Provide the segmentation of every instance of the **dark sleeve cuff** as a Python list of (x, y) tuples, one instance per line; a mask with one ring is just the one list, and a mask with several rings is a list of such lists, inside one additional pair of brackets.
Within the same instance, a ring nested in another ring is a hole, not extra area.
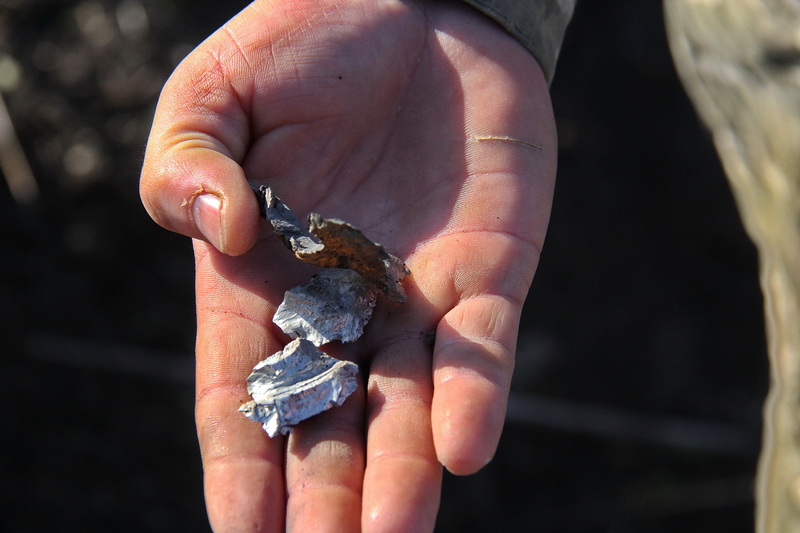
[(548, 82), (552, 81), (559, 52), (567, 26), (572, 15), (576, 0), (463, 0), (496, 21), (527, 48), (541, 64)]

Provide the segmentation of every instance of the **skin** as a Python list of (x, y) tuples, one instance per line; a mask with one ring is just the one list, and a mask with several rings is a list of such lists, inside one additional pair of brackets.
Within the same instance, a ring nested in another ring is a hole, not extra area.
[[(156, 223), (194, 239), (198, 331), (196, 420), (203, 462), (208, 515), (214, 531), (431, 531), (435, 525), (443, 466), (457, 475), (473, 474), (492, 459), (502, 430), (521, 309), (537, 264), (549, 216), (555, 172), (556, 138), (546, 81), (536, 60), (492, 21), (461, 3), (384, 0), (257, 0), (205, 41), (178, 67), (162, 90), (140, 178), (143, 203)], [(301, 217), (311, 211), (349, 221), (405, 261), (413, 274), (403, 281), (409, 297), (404, 305), (381, 300), (363, 337), (353, 344), (328, 344), (326, 353), (360, 363), (360, 386), (345, 404), (301, 423), (290, 436), (271, 439), (236, 409), (248, 399), (244, 381), (256, 362), (280, 350), (289, 339), (270, 322), (284, 291), (307, 280), (316, 270), (297, 261), (265, 227), (249, 184), (268, 184)]]

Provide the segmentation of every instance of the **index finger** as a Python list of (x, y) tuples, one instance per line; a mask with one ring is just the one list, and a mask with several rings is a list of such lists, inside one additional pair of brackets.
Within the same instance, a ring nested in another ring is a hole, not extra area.
[(207, 511), (213, 528), (222, 531), (283, 531), (285, 514), (284, 461), (284, 437), (269, 439), (259, 425), (246, 419), (237, 409), (249, 398), (246, 388), (246, 378), (256, 363), (282, 347), (270, 331), (270, 322), (274, 309), (263, 296), (247, 285), (249, 281), (242, 275), (249, 264), (265, 265), (265, 257), (252, 258), (253, 254), (265, 255), (261, 246), (242, 257), (227, 257), (203, 242), (195, 241), (197, 272), (197, 315), (196, 422), (203, 463)]

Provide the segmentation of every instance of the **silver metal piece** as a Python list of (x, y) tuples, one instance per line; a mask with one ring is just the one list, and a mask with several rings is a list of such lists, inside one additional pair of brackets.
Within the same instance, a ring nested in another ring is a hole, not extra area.
[(315, 213), (309, 214), (309, 228), (305, 227), (298, 218), (268, 187), (262, 186), (257, 193), (262, 212), (284, 243), (300, 260), (326, 268), (305, 284), (287, 291), (273, 319), (284, 332), (294, 338), (284, 349), (257, 364), (247, 380), (247, 389), (253, 400), (245, 403), (239, 409), (246, 417), (259, 422), (270, 437), (291, 432), (293, 425), (341, 403), (357, 388), (358, 365), (326, 355), (315, 347), (334, 341), (353, 342), (361, 336), (376, 304), (378, 290), (391, 300), (402, 302), (406, 298), (400, 281), (409, 273), (402, 260), (388, 253), (383, 247), (367, 238), (360, 230), (340, 220), (323, 218)]
[(353, 270), (330, 268), (322, 271), (305, 284), (286, 291), (283, 301), (276, 311), (273, 322), (292, 338), (304, 338), (318, 346), (337, 340), (344, 342), (352, 342), (359, 338), (371, 316), (377, 300), (377, 291)]
[(262, 423), (262, 427), (269, 437), (291, 433), (293, 425), (335, 406), (340, 406), (357, 387), (358, 366), (354, 363), (333, 358), (320, 351), (307, 339), (295, 339), (283, 349), (257, 364), (247, 379), (247, 389), (253, 400), (245, 403), (239, 409), (247, 418)]
[(312, 254), (320, 251), (325, 247), (315, 236), (310, 233), (307, 228), (299, 219), (272, 191), (270, 187), (262, 186), (259, 190), (263, 202), (264, 216), (271, 224), (275, 232), (283, 241), (286, 246), (296, 254)]

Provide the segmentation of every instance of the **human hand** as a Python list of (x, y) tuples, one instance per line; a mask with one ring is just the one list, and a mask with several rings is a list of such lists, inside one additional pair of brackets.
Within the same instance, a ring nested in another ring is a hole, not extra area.
[[(491, 20), (456, 2), (257, 0), (203, 43), (176, 70), (162, 91), (146, 153), (141, 184), (143, 202), (157, 223), (195, 239), (197, 318), (197, 424), (205, 474), (206, 501), (211, 524), (217, 531), (424, 531), (434, 529), (443, 465), (455, 474), (472, 474), (492, 459), (503, 424), (521, 308), (535, 270), (549, 215), (555, 171), (556, 140), (546, 81), (534, 58)], [(406, 262), (412, 273), (404, 282), (409, 297), (404, 305), (381, 300), (363, 337), (355, 343), (325, 345), (325, 352), (360, 363), (360, 386), (344, 404), (301, 423), (290, 436), (269, 439), (258, 425), (244, 418), (237, 407), (248, 399), (244, 382), (255, 363), (280, 349), (289, 339), (270, 321), (286, 290), (308, 280), (314, 268), (299, 263), (264, 227), (249, 183), (269, 185), (300, 216), (310, 211), (349, 221)], [(435, 343), (425, 342), (435, 330)]]

